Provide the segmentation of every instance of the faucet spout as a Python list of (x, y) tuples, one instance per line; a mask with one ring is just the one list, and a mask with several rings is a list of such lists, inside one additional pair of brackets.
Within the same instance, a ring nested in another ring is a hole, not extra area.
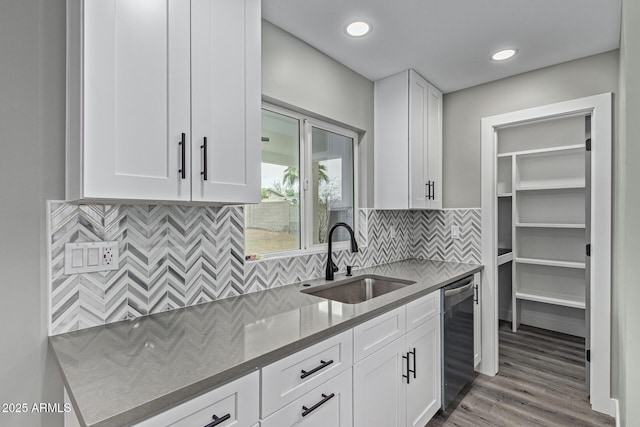
[(326, 271), (326, 280), (334, 280), (334, 273), (338, 270), (337, 266), (333, 263), (332, 256), (332, 236), (335, 229), (339, 227), (343, 227), (346, 228), (350, 235), (351, 245), (351, 252), (354, 253), (359, 252), (358, 246), (354, 234), (353, 229), (347, 224), (343, 222), (339, 222), (332, 226), (328, 234), (328, 251)]

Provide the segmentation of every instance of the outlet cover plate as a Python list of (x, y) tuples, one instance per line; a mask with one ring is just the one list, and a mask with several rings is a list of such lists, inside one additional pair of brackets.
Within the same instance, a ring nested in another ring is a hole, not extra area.
[[(64, 271), (65, 275), (106, 271), (117, 270), (119, 262), (118, 242), (112, 241), (110, 242), (101, 242), (69, 243), (65, 244), (65, 250)], [(96, 253), (97, 255), (97, 263), (96, 260)]]
[(454, 239), (459, 239), (461, 238), (460, 233), (460, 227), (456, 225), (452, 225), (451, 228), (451, 238)]

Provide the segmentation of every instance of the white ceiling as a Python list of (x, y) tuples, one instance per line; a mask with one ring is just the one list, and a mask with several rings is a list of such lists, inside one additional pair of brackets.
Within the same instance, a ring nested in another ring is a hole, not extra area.
[[(371, 80), (376, 80), (412, 67), (444, 92), (451, 92), (528, 71), (619, 48), (621, 0), (262, 0), (263, 17)], [(373, 23), (373, 31), (368, 35), (358, 39), (347, 36), (343, 26), (355, 19), (364, 20)], [(501, 62), (490, 61), (490, 54), (506, 47), (515, 47), (520, 51), (514, 58)]]

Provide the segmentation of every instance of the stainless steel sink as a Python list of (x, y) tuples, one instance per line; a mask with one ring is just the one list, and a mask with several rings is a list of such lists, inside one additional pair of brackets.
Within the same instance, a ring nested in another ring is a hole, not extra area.
[(348, 304), (356, 304), (413, 284), (416, 282), (371, 275), (364, 275), (309, 289), (301, 290), (301, 292), (328, 299)]

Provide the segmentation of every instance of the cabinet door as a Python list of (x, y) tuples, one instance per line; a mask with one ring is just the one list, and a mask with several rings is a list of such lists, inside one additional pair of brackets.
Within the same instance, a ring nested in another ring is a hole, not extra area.
[(477, 368), (481, 361), (482, 357), (482, 337), (481, 296), (481, 274), (477, 272), (474, 276), (475, 297), (474, 306), (474, 367)]
[(290, 426), (309, 427), (352, 427), (352, 373), (351, 368), (346, 371), (307, 393), (262, 421), (262, 427), (286, 427)]
[(354, 427), (383, 427), (404, 426), (406, 422), (406, 391), (405, 380), (402, 376), (407, 373), (406, 359), (402, 358), (405, 354), (405, 339), (402, 337), (364, 359), (354, 366), (353, 377), (353, 387)]
[(441, 370), (440, 362), (441, 358), (440, 335), (440, 316), (436, 316), (407, 334), (406, 338), (410, 359), (410, 365), (412, 369), (407, 387), (407, 426), (416, 427), (424, 427), (441, 407)]
[[(190, 135), (190, 26), (189, 3), (179, 0), (93, 0), (84, 2), (83, 55), (84, 78), (83, 89), (83, 152), (81, 197), (103, 199), (190, 200), (189, 177), (181, 178), (182, 150), (180, 144), (183, 132), (188, 142)], [(189, 156), (189, 147), (185, 147), (185, 156)], [(186, 160), (187, 174), (189, 166)]]
[(428, 191), (427, 180), (427, 167), (429, 154), (427, 145), (428, 137), (428, 119), (429, 83), (412, 69), (409, 74), (409, 194), (409, 208), (429, 208), (430, 202), (427, 198)]
[(255, 203), (260, 202), (261, 141), (261, 0), (191, 0), (192, 106), (192, 167), (192, 200), (197, 201), (211, 201), (225, 203)]
[(428, 202), (428, 207), (432, 209), (442, 209), (442, 93), (437, 89), (433, 85), (429, 84), (427, 94), (427, 121), (426, 160), (425, 179), (431, 186), (430, 192), (431, 196)]

